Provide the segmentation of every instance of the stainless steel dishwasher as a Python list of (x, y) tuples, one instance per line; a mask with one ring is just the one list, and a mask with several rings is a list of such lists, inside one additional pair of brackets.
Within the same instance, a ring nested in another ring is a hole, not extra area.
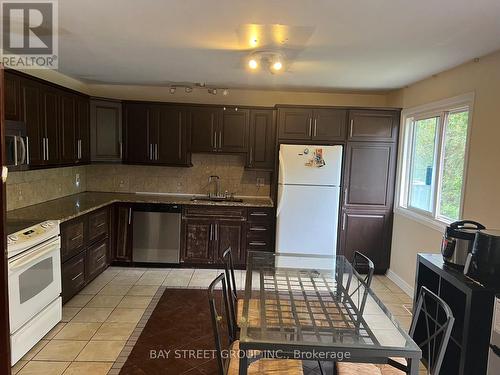
[(181, 213), (181, 206), (169, 204), (146, 204), (134, 207), (133, 218), (133, 261), (147, 263), (179, 263), (180, 249)]

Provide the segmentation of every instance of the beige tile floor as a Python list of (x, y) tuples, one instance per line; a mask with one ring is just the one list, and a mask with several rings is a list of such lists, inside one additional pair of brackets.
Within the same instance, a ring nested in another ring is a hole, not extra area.
[[(168, 288), (206, 288), (221, 270), (186, 269), (158, 269), (110, 267), (63, 306), (63, 320), (23, 357), (13, 368), (13, 374), (25, 375), (30, 374), (56, 375), (65, 374), (105, 375), (109, 372), (147, 307), (160, 286)], [(372, 285), (376, 293), (394, 314), (403, 327), (409, 328), (411, 317), (407, 307), (411, 307), (412, 299), (385, 276), (375, 276)], [(236, 271), (236, 281), (239, 290), (244, 288), (245, 271)]]

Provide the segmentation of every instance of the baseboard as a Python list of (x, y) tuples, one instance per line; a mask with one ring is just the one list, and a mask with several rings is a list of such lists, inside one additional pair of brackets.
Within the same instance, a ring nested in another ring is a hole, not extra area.
[(409, 296), (413, 298), (414, 294), (414, 288), (406, 282), (398, 275), (395, 272), (390, 269), (388, 269), (386, 275), (391, 281), (392, 281), (400, 288)]

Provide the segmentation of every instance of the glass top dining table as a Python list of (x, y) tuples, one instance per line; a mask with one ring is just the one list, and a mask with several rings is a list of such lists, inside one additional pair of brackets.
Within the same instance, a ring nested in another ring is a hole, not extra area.
[[(417, 374), (421, 351), (372, 290), (367, 286), (363, 270), (357, 271), (344, 256), (323, 257), (282, 255), (267, 252), (249, 251), (247, 257), (247, 266), (243, 310), (240, 322), (240, 350), (250, 353), (254, 350), (264, 351), (268, 357), (310, 360), (379, 363), (393, 363), (389, 358), (405, 358), (407, 365), (402, 369), (409, 374)], [(253, 359), (248, 355), (241, 355), (239, 374), (246, 374), (248, 365)]]

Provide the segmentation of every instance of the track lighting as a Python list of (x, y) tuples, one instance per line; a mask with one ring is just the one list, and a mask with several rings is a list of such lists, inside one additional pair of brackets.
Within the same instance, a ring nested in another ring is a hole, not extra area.
[(209, 94), (217, 95), (217, 89), (215, 88), (208, 88), (208, 90), (207, 90)]
[(223, 89), (222, 94), (223, 96), (227, 96), (229, 93), (229, 89)]
[(176, 90), (176, 87), (170, 87), (169, 92), (170, 90), (170, 94), (175, 94)]
[(193, 90), (193, 88), (188, 86), (186, 87), (185, 88), (185, 92), (187, 93), (191, 93)]

